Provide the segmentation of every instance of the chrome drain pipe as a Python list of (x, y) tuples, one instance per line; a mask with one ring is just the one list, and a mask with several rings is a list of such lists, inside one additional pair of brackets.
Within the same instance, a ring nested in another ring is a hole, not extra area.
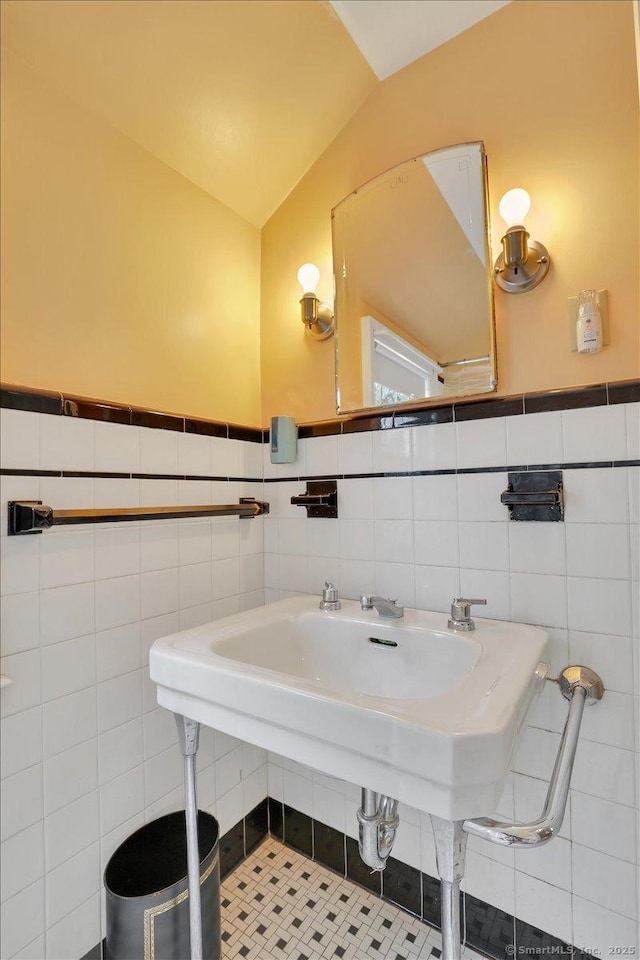
[(383, 871), (392, 849), (399, 822), (399, 818), (397, 813), (398, 801), (392, 798), (369, 789), (362, 787), (361, 802), (361, 807), (356, 814), (359, 825), (359, 853), (363, 862), (375, 871)]

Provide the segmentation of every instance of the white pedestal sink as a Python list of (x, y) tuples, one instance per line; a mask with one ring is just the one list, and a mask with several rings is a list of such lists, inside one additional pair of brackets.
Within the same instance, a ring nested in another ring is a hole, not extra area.
[[(376, 611), (364, 611), (354, 601), (344, 601), (340, 611), (319, 610), (317, 597), (297, 597), (159, 639), (150, 650), (150, 673), (158, 688), (158, 703), (177, 714), (184, 758), (189, 820), (196, 820), (194, 759), (200, 722), (362, 787), (362, 807), (358, 812), (361, 857), (374, 869), (383, 870), (394, 841), (398, 800), (431, 814), (442, 893), (443, 960), (459, 960), (461, 953), (459, 904), (467, 833), (498, 843), (532, 847), (550, 841), (562, 824), (584, 707), (603, 698), (602, 680), (586, 666), (568, 666), (558, 678), (558, 690), (571, 702), (542, 815), (530, 824), (501, 823), (489, 818), (499, 799), (517, 737), (529, 706), (545, 679), (548, 666), (543, 660), (549, 636), (542, 628), (477, 618), (472, 633), (450, 630), (445, 615), (407, 609), (401, 619), (382, 619)], [(196, 837), (192, 829), (189, 845), (194, 908), (197, 917), (198, 882)], [(200, 956), (197, 946), (192, 948), (192, 960)], [(451, 622), (468, 626), (469, 620)]]
[(403, 620), (382, 620), (376, 612), (363, 612), (355, 601), (344, 601), (339, 613), (319, 611), (317, 597), (301, 597), (282, 601), (160, 639), (151, 648), (150, 674), (158, 686), (158, 703), (168, 709), (342, 779), (358, 783), (447, 820), (461, 820), (492, 813), (499, 798), (519, 728), (545, 673), (537, 670), (548, 640), (546, 632), (532, 626), (478, 619), (473, 633), (455, 633), (447, 628), (447, 617), (441, 614), (406, 609)]

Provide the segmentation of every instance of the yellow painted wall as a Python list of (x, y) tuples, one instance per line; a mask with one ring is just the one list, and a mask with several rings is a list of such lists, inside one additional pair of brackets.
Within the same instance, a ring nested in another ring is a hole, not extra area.
[(3, 55), (2, 154), (2, 381), (209, 418), (256, 424), (260, 423), (259, 309), (260, 231), (114, 129), (58, 93), (21, 60), (6, 50)]
[[(296, 270), (302, 262), (315, 261), (323, 273), (318, 296), (329, 299), (332, 286), (330, 209), (356, 187), (391, 166), (412, 156), (454, 143), (484, 139), (488, 154), (493, 256), (499, 253), (503, 224), (498, 215), (498, 200), (507, 189), (521, 184), (532, 194), (532, 208), (526, 223), (532, 235), (549, 247), (553, 267), (541, 287), (519, 297), (495, 292), (500, 395), (636, 377), (640, 374), (638, 250), (638, 99), (632, 0), (515, 0), (511, 4), (380, 84), (264, 227), (262, 237), (262, 412), (265, 423), (272, 414), (289, 413), (304, 421), (335, 416), (333, 341), (318, 344), (305, 335), (299, 316)], [(612, 345), (593, 357), (570, 353), (566, 299), (586, 287), (609, 289)]]

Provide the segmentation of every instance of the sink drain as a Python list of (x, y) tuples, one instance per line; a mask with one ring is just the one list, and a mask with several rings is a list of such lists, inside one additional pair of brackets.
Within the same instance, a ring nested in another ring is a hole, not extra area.
[(369, 641), (371, 643), (388, 647), (397, 647), (398, 645), (397, 641), (385, 639), (373, 637), (369, 637)]

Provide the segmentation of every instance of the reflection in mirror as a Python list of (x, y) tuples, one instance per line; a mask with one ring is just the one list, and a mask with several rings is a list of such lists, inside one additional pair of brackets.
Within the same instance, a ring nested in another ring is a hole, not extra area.
[(342, 412), (433, 398), (475, 394), (495, 390), (493, 307), (487, 220), (485, 157), (482, 142), (444, 148), (398, 165), (352, 193), (332, 211), (333, 251), (336, 292), (337, 409)]

